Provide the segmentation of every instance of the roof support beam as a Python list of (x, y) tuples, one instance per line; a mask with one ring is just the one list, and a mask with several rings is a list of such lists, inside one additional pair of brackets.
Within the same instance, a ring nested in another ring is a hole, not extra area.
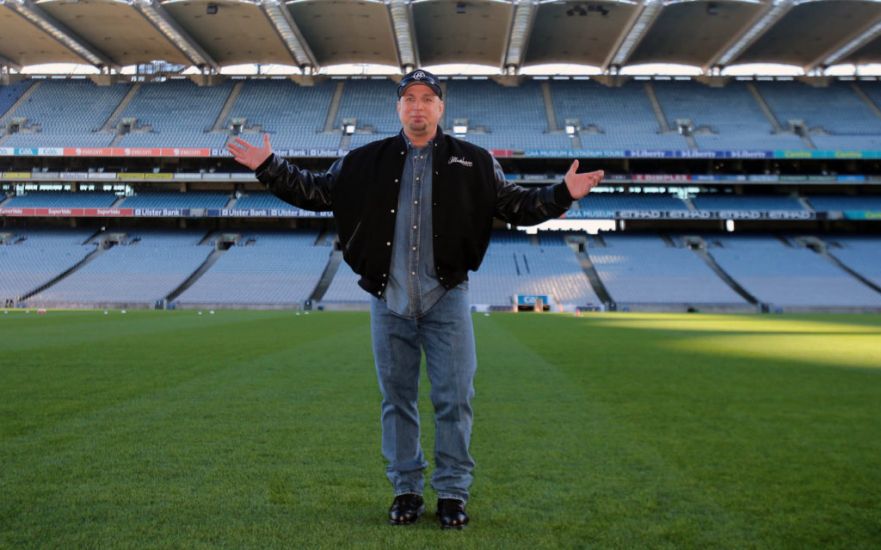
[(311, 49), (299, 29), (292, 15), (283, 1), (275, 0), (261, 0), (260, 5), (266, 15), (285, 45), (295, 62), (306, 73), (311, 74), (318, 71), (318, 63)]
[(0, 56), (0, 67), (4, 67), (13, 69), (20, 72), (22, 67), (18, 64), (11, 60), (6, 58), (7, 57)]
[(538, 8), (537, 4), (532, 0), (515, 0), (516, 3), (513, 18), (512, 25), (510, 29), (504, 64), (504, 69), (512, 72), (516, 71), (522, 64), (525, 57), (526, 50), (533, 25), (537, 14)]
[(854, 32), (822, 54), (816, 59), (804, 67), (805, 73), (808, 73), (818, 68), (824, 68), (834, 64), (857, 50), (881, 35), (881, 15), (872, 20), (866, 25)]
[(736, 59), (750, 46), (763, 35), (791, 9), (796, 3), (792, 0), (770, 0), (759, 13), (748, 22), (717, 52), (713, 55), (703, 68), (705, 73), (715, 66), (726, 66)]
[(662, 0), (643, 0), (632, 16), (603, 65), (604, 72), (608, 72), (612, 68), (617, 68), (623, 66), (651, 27), (663, 7)]
[(190, 61), (193, 65), (203, 69), (210, 68), (219, 72), (219, 66), (203, 48), (171, 17), (167, 13), (157, 0), (137, 0), (134, 5), (151, 23), (157, 29), (179, 49)]
[(14, 0), (3, 3), (12, 9), (31, 23), (51, 36), (61, 44), (92, 65), (99, 67), (119, 69), (119, 66), (103, 53), (92, 46), (73, 33), (70, 29), (55, 19), (30, 0)]
[(389, 4), (389, 9), (392, 21), (398, 53), (399, 65), (406, 73), (420, 65), (417, 44), (412, 40), (415, 35), (413, 28), (412, 14), (409, 0), (391, 0)]

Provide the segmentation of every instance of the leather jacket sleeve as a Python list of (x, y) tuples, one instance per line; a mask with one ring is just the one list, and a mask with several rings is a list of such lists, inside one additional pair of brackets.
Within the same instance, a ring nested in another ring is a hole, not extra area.
[(255, 172), (257, 179), (268, 187), (269, 191), (284, 201), (301, 208), (314, 211), (327, 211), (332, 209), (332, 197), (334, 184), (339, 176), (342, 165), (343, 159), (336, 160), (325, 173), (314, 173), (308, 170), (302, 170), (295, 165), (276, 155), (272, 154)]
[(570, 208), (573, 199), (564, 182), (539, 188), (526, 188), (507, 181), (504, 173), (497, 161), (493, 158), (496, 192), (496, 200), (495, 215), (503, 221), (517, 225), (534, 225), (560, 216)]

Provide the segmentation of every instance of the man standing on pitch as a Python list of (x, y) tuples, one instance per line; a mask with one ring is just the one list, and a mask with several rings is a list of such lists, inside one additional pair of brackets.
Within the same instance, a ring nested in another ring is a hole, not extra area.
[(252, 169), (271, 192), (287, 202), (307, 210), (333, 211), (345, 260), (360, 277), (359, 285), (371, 295), (371, 329), (375, 362), (382, 398), (382, 450), (395, 497), (389, 512), (390, 524), (411, 524), (423, 513), (423, 471), (427, 466), (420, 444), (417, 402), (421, 352), (425, 353), (436, 422), (435, 467), (431, 484), (437, 495), (437, 514), (442, 528), (462, 528), (469, 520), (465, 511), (474, 463), (469, 453), (472, 419), (473, 378), (476, 370), (476, 355), (467, 288), (467, 271), (478, 269), (490, 240), (493, 216), (515, 225), (530, 225), (561, 216), (574, 200), (584, 197), (603, 178), (603, 171), (577, 174), (578, 161), (573, 162), (562, 183), (538, 189), (526, 189), (507, 182), (499, 165), (486, 150), (443, 133), (438, 124), (444, 112), (443, 93), (436, 76), (419, 69), (404, 76), (397, 88), (397, 112), (403, 128), (399, 135), (373, 142), (351, 151), (322, 174), (303, 170), (272, 154), (268, 135), (264, 135), (262, 148), (237, 138), (227, 146), (238, 162)]

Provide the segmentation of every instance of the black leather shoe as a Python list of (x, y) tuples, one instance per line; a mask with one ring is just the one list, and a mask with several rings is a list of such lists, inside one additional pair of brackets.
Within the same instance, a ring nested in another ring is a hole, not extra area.
[(414, 523), (424, 512), (424, 501), (422, 496), (415, 494), (410, 493), (396, 496), (389, 510), (389, 523), (393, 525), (405, 525)]
[(461, 529), (469, 522), (469, 518), (465, 510), (465, 503), (457, 499), (438, 499), (437, 508), (437, 515), (442, 529)]

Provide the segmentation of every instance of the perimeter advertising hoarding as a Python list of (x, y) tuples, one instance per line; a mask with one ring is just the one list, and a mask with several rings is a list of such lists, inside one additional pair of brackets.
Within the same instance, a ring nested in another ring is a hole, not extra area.
[(805, 211), (785, 211), (731, 210), (698, 211), (680, 210), (605, 210), (573, 209), (564, 213), (564, 218), (572, 220), (585, 219), (663, 220), (813, 220), (818, 218), (817, 213)]
[[(592, 150), (588, 149), (574, 150), (564, 149), (542, 150), (530, 149), (526, 150), (492, 149), (493, 155), (499, 158), (624, 158), (665, 159), (881, 159), (881, 150), (714, 150), (710, 151), (637, 149), (633, 150)], [(225, 149), (209, 148), (159, 147), (150, 148), (140, 147), (68, 147), (20, 148), (0, 147), (0, 156), (75, 157), (230, 157)], [(276, 153), (287, 157), (306, 158), (341, 157), (349, 150), (335, 149), (276, 149)]]
[(158, 147), (154, 148), (132, 147), (84, 147), (42, 148), (18, 148), (0, 147), (0, 156), (27, 156), (50, 157), (182, 157), (212, 157), (217, 150), (206, 148)]
[(136, 216), (134, 209), (130, 208), (36, 208), (30, 207), (26, 208), (0, 208), (0, 216), (19, 217), (132, 217)]
[[(13, 217), (75, 217), (198, 218), (332, 218), (332, 212), (315, 212), (296, 208), (242, 209), (162, 208), (64, 208), (28, 207), (24, 208), (9, 207), (0, 209), (0, 216)], [(713, 211), (663, 210), (604, 210), (570, 209), (561, 218), (573, 220), (607, 219), (646, 220), (803, 220), (825, 219), (881, 220), (881, 211), (852, 211), (821, 213), (802, 211), (717, 210)]]
[(170, 217), (175, 218), (232, 217), (255, 218), (327, 218), (332, 217), (332, 212), (314, 212), (297, 208), (283, 209), (213, 209), (191, 208), (66, 208), (26, 207), (20, 208), (0, 208), (0, 216), (17, 217), (121, 217), (150, 218)]

